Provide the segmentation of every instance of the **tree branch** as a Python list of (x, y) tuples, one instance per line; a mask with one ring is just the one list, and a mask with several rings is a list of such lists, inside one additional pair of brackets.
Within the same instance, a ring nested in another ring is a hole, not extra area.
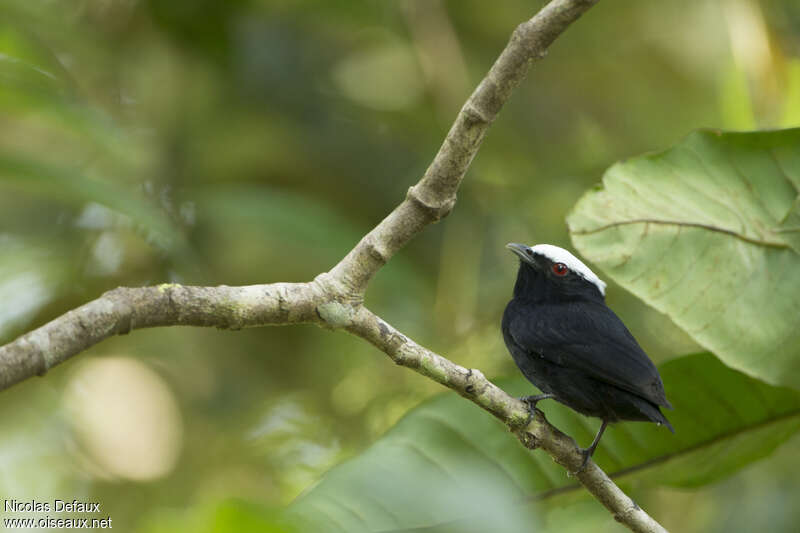
[[(417, 344), (367, 309), (361, 306), (346, 330), (365, 339), (387, 354), (399, 365), (410, 368), (453, 390), (495, 416), (508, 426), (525, 446), (531, 449), (542, 448), (570, 472), (576, 472), (582, 464), (583, 456), (574, 440), (550, 424), (540, 410), (536, 409), (534, 419), (528, 423), (529, 412), (526, 404), (508, 394), (485, 378), (479, 370), (465, 368)], [(635, 532), (666, 533), (665, 529), (624, 493), (593, 461), (589, 461), (585, 469), (575, 475), (582, 484), (611, 512), (615, 519)]]
[(461, 109), (437, 154), (421, 180), (409, 189), (406, 199), (358, 243), (329, 273), (338, 280), (355, 299), (362, 297), (371, 278), (390, 258), (427, 225), (448, 215), (455, 205), (457, 190), (489, 127), (513, 90), (523, 79), (531, 62), (545, 57), (548, 46), (572, 23), (599, 0), (553, 0), (531, 19), (519, 25), (512, 34), (511, 39), (487, 74)]
[[(0, 390), (50, 368), (110, 336), (140, 328), (176, 325), (211, 326), (230, 329), (254, 326), (306, 323), (316, 323), (334, 329), (343, 329), (370, 342), (402, 366), (408, 367), (459, 393), (507, 424), (527, 448), (542, 448), (569, 471), (576, 471), (584, 459), (573, 440), (549, 424), (538, 409), (529, 424), (527, 406), (489, 382), (478, 369), (466, 369), (414, 342), (361, 305), (369, 280), (390, 258), (427, 225), (448, 215), (455, 204), (457, 190), (491, 123), (525, 75), (531, 62), (544, 56), (549, 45), (598, 0), (553, 0), (531, 19), (517, 26), (503, 52), (462, 108), (436, 156), (419, 183), (409, 189), (406, 199), (357, 244), (335, 267), (307, 283), (280, 283), (239, 287), (189, 287), (171, 284), (142, 288), (117, 288), (0, 348)], [(662, 532), (666, 531), (618, 488), (592, 460), (576, 478), (622, 523), (636, 532)]]
[(135, 329), (163, 326), (186, 325), (236, 329), (250, 326), (277, 325), (320, 321), (317, 306), (324, 306), (329, 297), (317, 282), (305, 283), (281, 283), (236, 287), (195, 287), (170, 284), (139, 288), (118, 288), (105, 293), (99, 298), (81, 306), (22, 336), (0, 348), (0, 391), (34, 375), (42, 375), (56, 365), (113, 335), (126, 334)]

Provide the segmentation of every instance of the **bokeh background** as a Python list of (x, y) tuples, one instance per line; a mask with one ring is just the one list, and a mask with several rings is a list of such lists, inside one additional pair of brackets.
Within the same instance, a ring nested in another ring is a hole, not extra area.
[[(422, 0), (384, 1), (172, 0), (3, 0), (0, 13), (0, 342), (5, 342), (115, 287), (173, 282), (205, 285), (305, 281), (328, 269), (397, 204), (424, 172), (461, 105), (503, 47), (512, 29), (543, 5), (542, 1)], [(499, 320), (512, 288), (517, 262), (503, 247), (509, 241), (569, 245), (564, 215), (613, 161), (667, 147), (695, 128), (748, 129), (800, 126), (800, 5), (794, 0), (603, 1), (566, 32), (534, 68), (493, 125), (461, 188), (454, 213), (416, 238), (377, 275), (367, 294), (367, 305), (420, 343), (493, 378), (517, 373), (500, 337)], [(232, 497), (261, 509), (276, 509), (290, 502), (332, 466), (359, 453), (409, 410), (442, 387), (401, 368), (360, 339), (307, 325), (228, 332), (184, 327), (142, 331), (104, 342), (48, 373), (0, 394), (0, 494), (17, 500), (80, 499), (99, 502), (120, 531), (160, 531), (164, 523), (199, 523)], [(635, 496), (651, 514), (675, 531), (792, 531), (798, 517), (789, 503), (800, 501), (796, 436), (770, 457), (717, 484), (697, 490), (649, 489)], [(698, 348), (666, 318), (613, 285), (607, 299), (657, 363)], [(592, 500), (548, 511), (551, 527), (617, 531), (622, 529)]]

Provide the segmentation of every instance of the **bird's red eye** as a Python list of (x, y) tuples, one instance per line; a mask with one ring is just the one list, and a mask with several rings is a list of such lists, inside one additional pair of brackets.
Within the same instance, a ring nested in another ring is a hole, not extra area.
[(554, 274), (561, 277), (565, 276), (569, 271), (569, 268), (563, 263), (554, 263), (552, 266), (552, 270)]

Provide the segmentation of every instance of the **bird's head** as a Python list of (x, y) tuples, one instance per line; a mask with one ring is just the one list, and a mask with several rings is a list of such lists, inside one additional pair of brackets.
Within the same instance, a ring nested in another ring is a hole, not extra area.
[(520, 258), (520, 267), (514, 291), (514, 297), (525, 296), (538, 300), (562, 300), (586, 298), (595, 300), (599, 297), (602, 301), (605, 295), (606, 283), (601, 280), (581, 261), (568, 251), (562, 248), (547, 244), (540, 244), (532, 246), (516, 243), (510, 243), (505, 246)]

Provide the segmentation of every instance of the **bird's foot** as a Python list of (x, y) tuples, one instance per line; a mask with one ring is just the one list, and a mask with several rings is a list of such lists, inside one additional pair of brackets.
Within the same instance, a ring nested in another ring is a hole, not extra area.
[(584, 471), (586, 468), (594, 450), (590, 448), (583, 449), (579, 447), (579, 450), (583, 456), (583, 460), (580, 467), (575, 471), (571, 473), (574, 475), (576, 475)]
[(547, 394), (532, 395), (520, 397), (519, 400), (527, 404), (529, 409), (529, 415), (527, 420), (525, 426), (529, 425), (533, 419), (537, 403), (542, 400), (546, 399), (550, 399), (556, 397), (552, 394), (546, 393)]
[(545, 393), (547, 394), (542, 394), (525, 396), (518, 398), (524, 402), (528, 405), (530, 409), (535, 409), (538, 402), (542, 400), (554, 398), (555, 397), (553, 394)]
[(609, 423), (609, 420), (604, 419), (598, 432), (592, 443), (588, 448), (584, 449), (578, 448), (583, 456), (583, 460), (580, 467), (576, 471), (571, 473), (574, 475), (578, 474), (584, 471), (589, 461), (597, 447), (602, 436)]

